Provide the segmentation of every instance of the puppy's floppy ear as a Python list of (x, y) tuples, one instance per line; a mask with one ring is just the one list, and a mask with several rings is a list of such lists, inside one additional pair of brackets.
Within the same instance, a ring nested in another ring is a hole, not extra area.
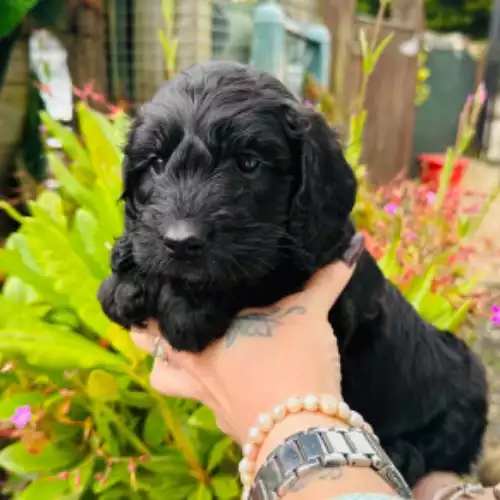
[(354, 228), (349, 216), (356, 200), (356, 180), (355, 175), (345, 158), (337, 135), (328, 124), (321, 114), (312, 109), (295, 105), (287, 112), (287, 133), (297, 146), (300, 159), (300, 181), (295, 196), (291, 203), (289, 218), (289, 230), (291, 235), (302, 248), (304, 254), (309, 256), (307, 265), (315, 268), (323, 265), (341, 256), (347, 247), (350, 239), (354, 232)]

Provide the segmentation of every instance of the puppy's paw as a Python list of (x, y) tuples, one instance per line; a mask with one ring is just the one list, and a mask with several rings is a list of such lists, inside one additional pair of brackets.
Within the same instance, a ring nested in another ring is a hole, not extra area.
[(180, 351), (201, 352), (214, 341), (224, 336), (236, 311), (230, 312), (228, 305), (213, 297), (208, 296), (195, 298), (176, 294), (168, 285), (164, 285), (160, 291), (158, 303), (158, 321), (161, 332), (173, 348)]
[(98, 292), (98, 298), (105, 313), (111, 320), (127, 329), (134, 325), (139, 326), (144, 326), (146, 320), (150, 317), (146, 294), (143, 286), (128, 279), (124, 279), (115, 274), (111, 274), (100, 286)]

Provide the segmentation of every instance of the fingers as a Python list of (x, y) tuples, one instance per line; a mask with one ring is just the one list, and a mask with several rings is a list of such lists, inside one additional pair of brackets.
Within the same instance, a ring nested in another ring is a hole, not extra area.
[(343, 259), (335, 262), (321, 269), (314, 274), (308, 282), (303, 292), (299, 294), (301, 300), (308, 308), (323, 312), (328, 312), (340, 295), (348, 283), (356, 267), (356, 263), (364, 248), (364, 239), (363, 234), (359, 233), (354, 236), (348, 249), (345, 254)]

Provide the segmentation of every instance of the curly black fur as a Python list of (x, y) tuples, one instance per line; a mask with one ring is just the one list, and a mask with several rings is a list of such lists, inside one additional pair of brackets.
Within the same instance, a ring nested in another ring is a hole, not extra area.
[[(233, 63), (211, 63), (193, 66), (165, 84), (141, 110), (135, 122), (126, 150), (124, 170), (126, 230), (112, 251), (112, 274), (102, 285), (98, 296), (107, 315), (122, 326), (140, 325), (150, 316), (158, 319), (162, 332), (175, 349), (199, 352), (225, 333), (234, 315), (244, 307), (267, 305), (300, 288), (313, 271), (343, 255), (355, 230), (349, 218), (356, 196), (356, 180), (331, 129), (317, 112), (301, 106), (278, 80), (263, 72)], [(429, 471), (444, 470), (467, 474), (478, 456), (486, 423), (487, 401), (484, 368), (461, 340), (426, 323), (382, 274), (373, 258), (365, 251), (352, 280), (329, 315), (338, 338), (343, 362), (343, 393), (346, 400), (372, 424), (389, 454), (411, 485)], [(163, 238), (179, 220), (192, 223), (205, 246), (189, 259), (178, 259), (168, 252)]]

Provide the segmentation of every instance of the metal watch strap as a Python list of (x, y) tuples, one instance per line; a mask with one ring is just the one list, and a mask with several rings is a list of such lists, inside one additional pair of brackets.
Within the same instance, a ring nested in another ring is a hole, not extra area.
[(344, 466), (369, 467), (375, 471), (392, 487), (399, 496), (405, 499), (412, 499), (411, 491), (404, 479), (381, 447), (377, 438), (372, 434), (360, 429), (324, 428), (313, 428), (306, 431), (300, 432), (290, 437), (270, 454), (256, 475), (254, 483), (247, 498), (254, 500), (278, 500), (293, 488), (300, 479), (314, 471), (322, 469)]

